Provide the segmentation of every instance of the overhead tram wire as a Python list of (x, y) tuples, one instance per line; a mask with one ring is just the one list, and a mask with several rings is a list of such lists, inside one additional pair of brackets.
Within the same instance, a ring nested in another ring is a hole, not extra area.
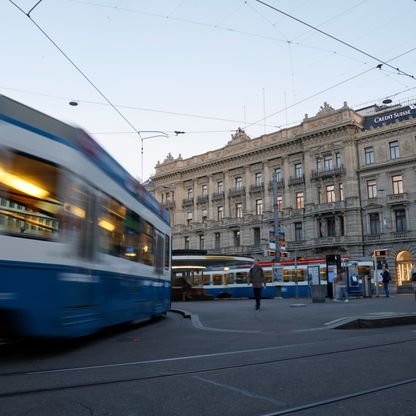
[(412, 75), (398, 68), (391, 65), (386, 61), (384, 61), (348, 43), (316, 27), (277, 8), (261, 0), (256, 0), (257, 2), (262, 4), (265, 6), (270, 8), (275, 11), (284, 15), (289, 18), (298, 22), (326, 36), (360, 53), (365, 55), (378, 62), (396, 71), (401, 74), (406, 76), (412, 79), (416, 80), (415, 76)]
[(39, 24), (31, 18), (30, 13), (40, 2), (40, 1), (27, 13), (12, 0), (8, 1), (13, 5), (29, 19), (36, 27), (55, 47), (73, 66), (82, 76), (99, 94), (121, 117), (133, 130), (142, 140), (142, 137), (139, 131), (122, 112), (117, 109), (117, 108), (107, 97), (89, 78), (76, 64), (63, 50), (45, 31)]
[[(343, 84), (374, 70), (380, 66), (375, 66), (377, 67), (372, 67), (364, 71), (350, 77), (331, 86), (309, 96), (297, 102), (296, 102), (289, 106), (268, 115), (266, 118), (272, 117), (287, 110), (287, 109), (292, 108), (309, 100)], [(406, 51), (388, 60), (388, 62), (392, 61), (411, 52), (413, 52), (416, 48), (411, 49)], [(263, 119), (260, 119), (255, 122), (247, 125), (247, 128), (259, 123), (263, 122)], [(378, 69), (383, 70), (381, 67)]]

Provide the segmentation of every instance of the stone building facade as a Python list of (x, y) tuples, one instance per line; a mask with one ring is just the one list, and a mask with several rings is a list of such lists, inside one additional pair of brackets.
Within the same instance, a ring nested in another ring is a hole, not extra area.
[(416, 258), (416, 106), (412, 103), (393, 106), (371, 106), (358, 110), (351, 109), (346, 103), (338, 110), (325, 103), (314, 117), (306, 116), (299, 125), (251, 139), (242, 129), (238, 129), (229, 142), (222, 148), (186, 159), (169, 155), (163, 163), (158, 163), (152, 180), (154, 196), (170, 210), (174, 249), (203, 249), (212, 254), (233, 254), (264, 257), (269, 246), (269, 232), (274, 228), (273, 177), (276, 181), (279, 230), (285, 232), (286, 246), (289, 257), (323, 257), (328, 254), (339, 254), (356, 259), (370, 256), (374, 250), (388, 249), (386, 260), (395, 275), (398, 286), (407, 285), (409, 271)]

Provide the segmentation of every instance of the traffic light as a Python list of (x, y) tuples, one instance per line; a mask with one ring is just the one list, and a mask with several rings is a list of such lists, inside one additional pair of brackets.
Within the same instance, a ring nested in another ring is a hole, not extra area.
[(388, 254), (388, 250), (376, 250), (374, 254), (376, 258), (377, 257), (386, 257)]

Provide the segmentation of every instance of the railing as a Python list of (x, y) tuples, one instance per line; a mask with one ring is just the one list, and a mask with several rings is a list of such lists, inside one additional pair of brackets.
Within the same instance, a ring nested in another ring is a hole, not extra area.
[(217, 193), (212, 193), (211, 198), (212, 202), (213, 201), (223, 200), (225, 196), (224, 192), (215, 192)]
[(235, 187), (237, 188), (233, 188), (229, 189), (229, 196), (232, 197), (236, 196), (245, 195), (245, 187)]
[(341, 166), (329, 169), (317, 170), (313, 170), (311, 173), (311, 179), (322, 178), (335, 176), (344, 174), (345, 173), (345, 169), (343, 165), (341, 165)]
[(250, 194), (255, 193), (263, 192), (264, 188), (264, 184), (262, 182), (261, 184), (257, 184), (253, 185), (250, 186)]
[(292, 185), (301, 184), (305, 182), (305, 177), (304, 175), (300, 175), (298, 176), (293, 176), (289, 178), (289, 185)]
[(193, 206), (193, 200), (194, 202), (193, 198), (186, 198), (188, 199), (183, 199), (182, 206), (183, 207), (188, 207)]
[(203, 204), (208, 202), (208, 195), (202, 195), (197, 197), (197, 204)]
[(381, 241), (382, 239), (382, 234), (380, 233), (371, 233), (373, 234), (368, 234), (364, 235), (364, 240), (367, 241)]
[(174, 209), (175, 207), (175, 201), (171, 200), (166, 200), (163, 204), (163, 206), (167, 209)]
[(314, 212), (317, 213), (321, 213), (324, 211), (333, 211), (343, 209), (345, 209), (345, 201), (337, 201), (335, 202), (330, 202), (318, 204), (315, 204), (314, 208)]
[[(284, 183), (283, 179), (279, 179), (281, 180), (276, 181), (276, 185), (278, 189), (284, 187)], [(273, 190), (273, 180), (269, 181), (269, 183), (268, 190), (271, 191)]]
[(407, 192), (403, 192), (405, 193), (396, 194), (392, 194), (388, 195), (388, 203), (399, 203), (408, 201), (408, 196)]
[(226, 218), (222, 220), (224, 225), (229, 227), (240, 226), (243, 222), (243, 218)]

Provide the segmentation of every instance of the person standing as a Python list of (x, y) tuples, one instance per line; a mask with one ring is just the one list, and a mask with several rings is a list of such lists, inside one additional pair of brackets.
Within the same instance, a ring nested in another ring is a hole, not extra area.
[(255, 301), (255, 309), (259, 311), (260, 307), (261, 295), (263, 286), (266, 287), (266, 281), (263, 269), (260, 265), (258, 259), (256, 259), (254, 265), (250, 268), (249, 275), (249, 283), (252, 284)]
[(386, 298), (387, 297), (389, 297), (389, 283), (391, 279), (391, 276), (387, 266), (385, 266), (385, 268), (382, 274), (383, 284)]

